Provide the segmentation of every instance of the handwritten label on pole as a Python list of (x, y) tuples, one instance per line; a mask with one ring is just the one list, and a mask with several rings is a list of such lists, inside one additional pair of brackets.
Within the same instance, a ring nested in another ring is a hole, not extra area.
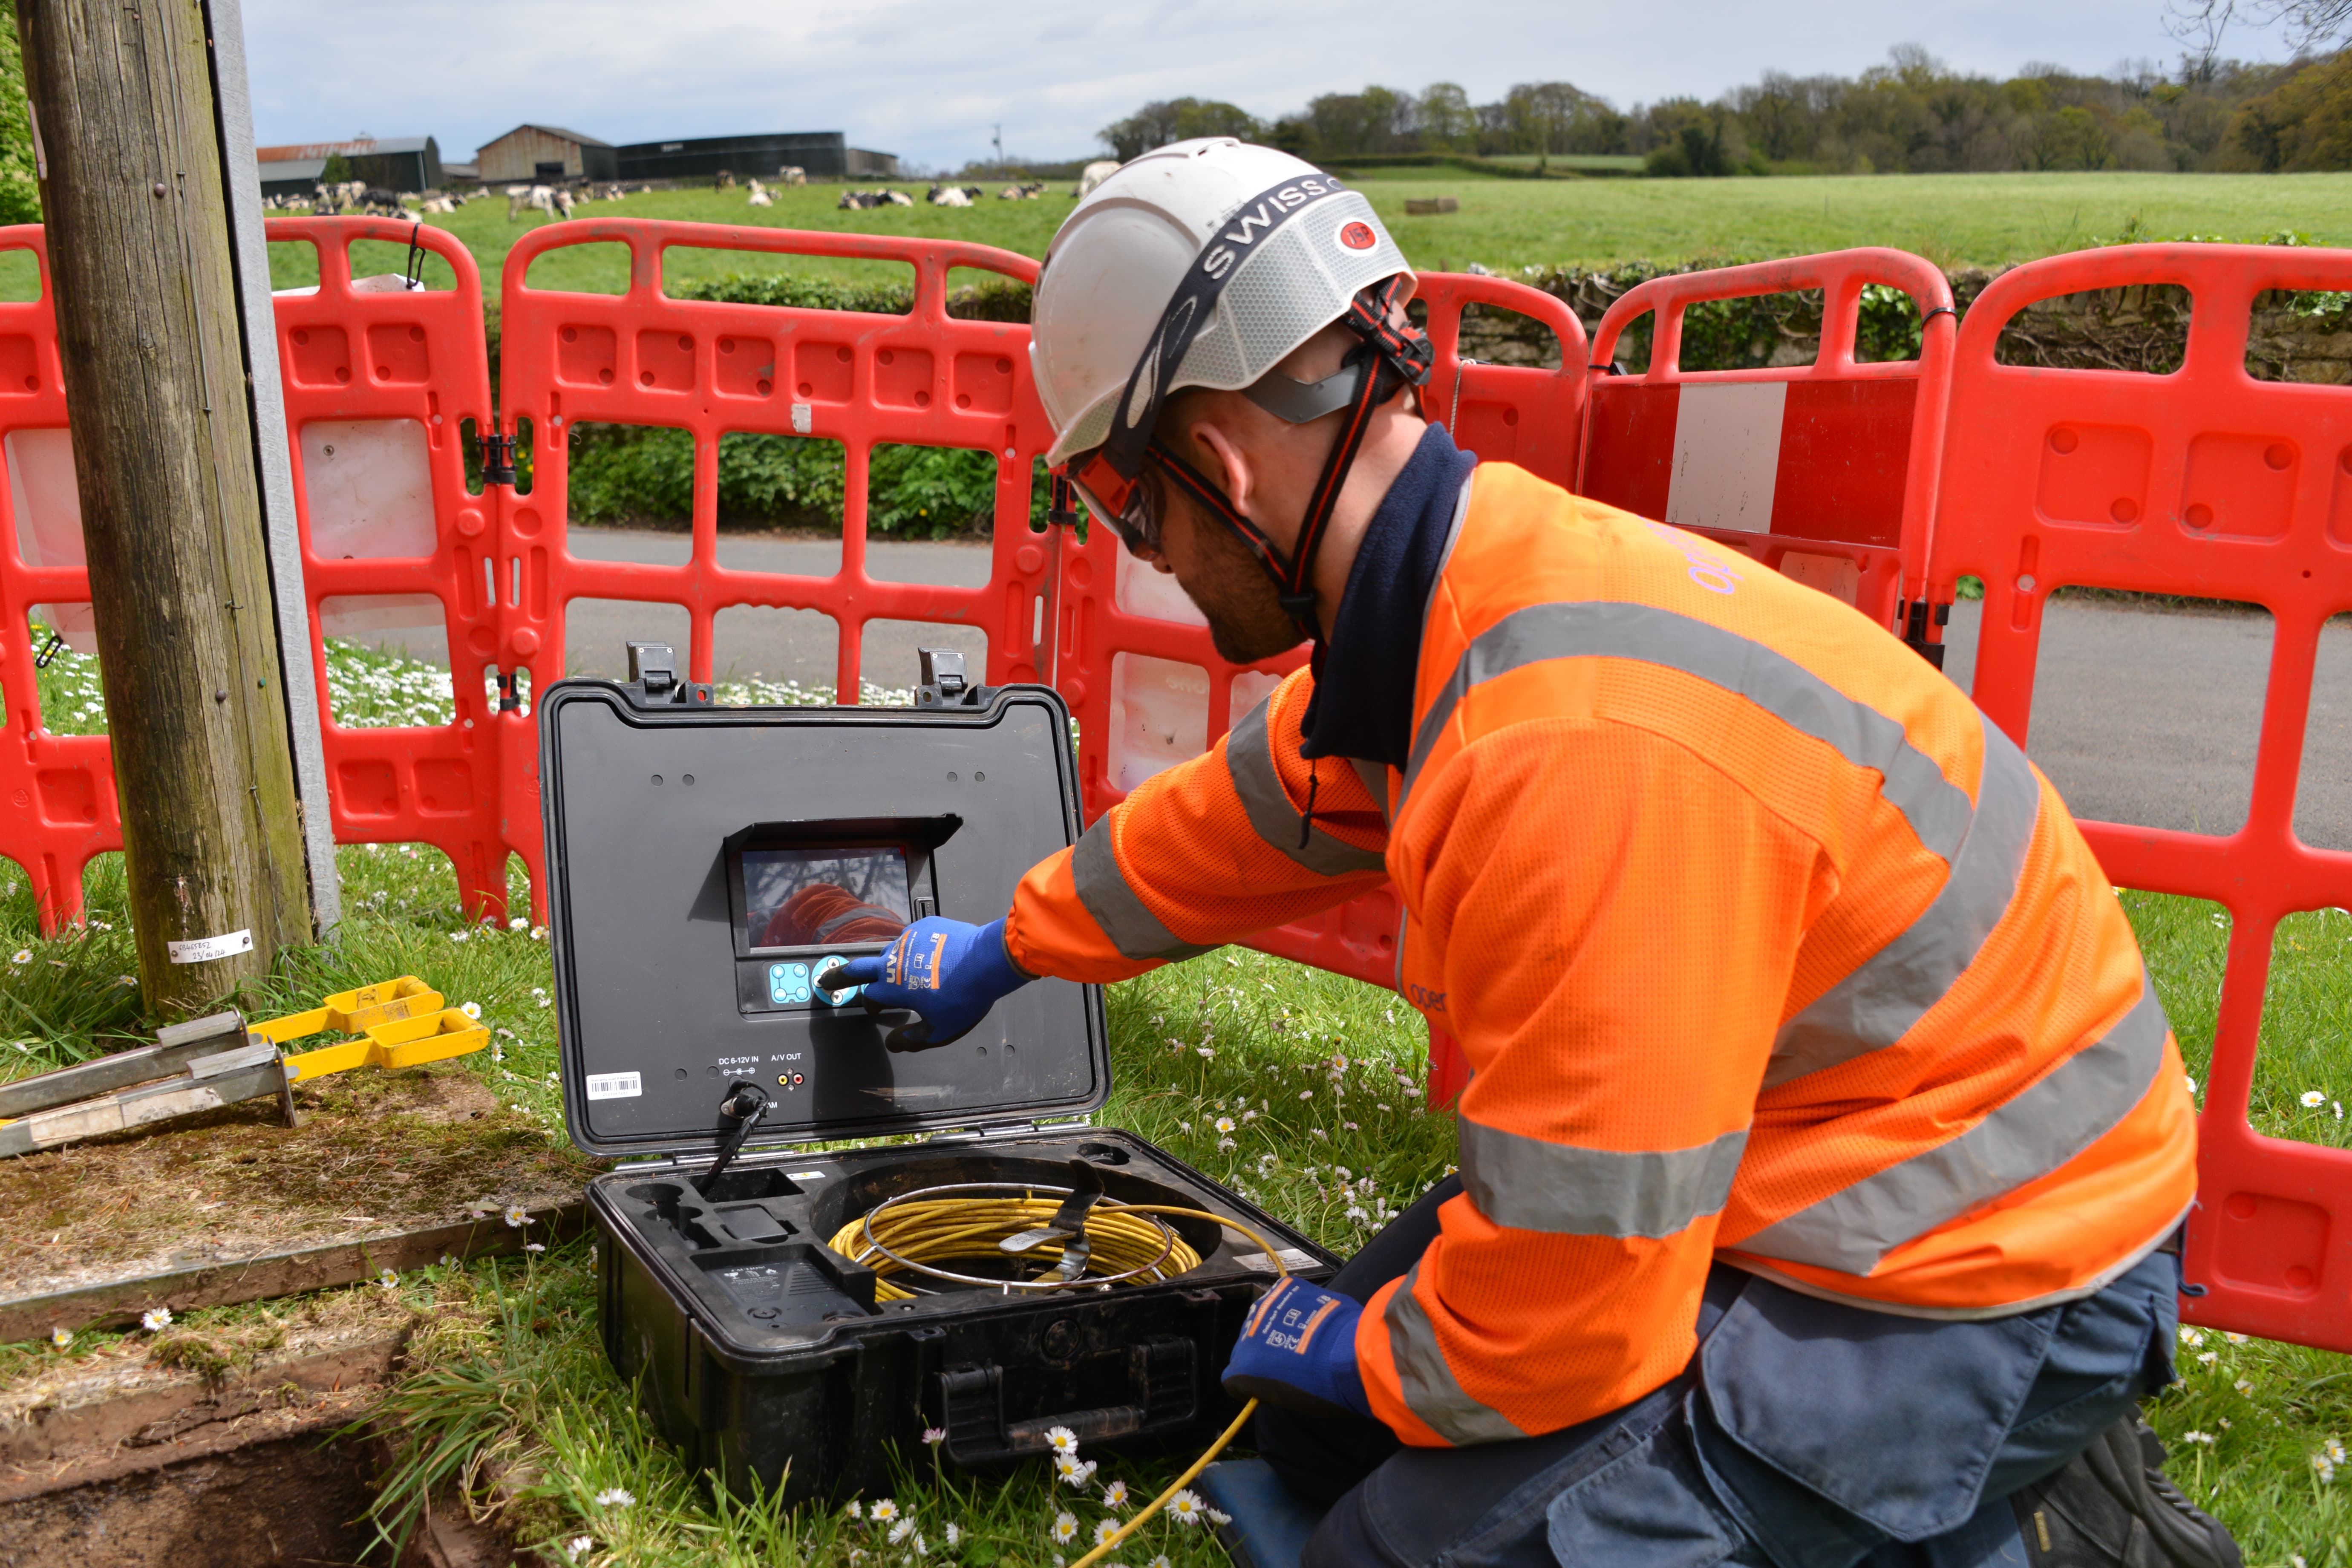
[(253, 951), (254, 943), (249, 928), (225, 934), (205, 938), (166, 942), (169, 960), (173, 965), (213, 962)]

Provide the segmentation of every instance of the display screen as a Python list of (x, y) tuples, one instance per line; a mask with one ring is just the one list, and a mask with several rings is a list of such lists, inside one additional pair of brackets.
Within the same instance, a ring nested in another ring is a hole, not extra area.
[(905, 852), (898, 847), (808, 849), (746, 848), (740, 856), (744, 944), (751, 950), (887, 943), (908, 924), (908, 878)]

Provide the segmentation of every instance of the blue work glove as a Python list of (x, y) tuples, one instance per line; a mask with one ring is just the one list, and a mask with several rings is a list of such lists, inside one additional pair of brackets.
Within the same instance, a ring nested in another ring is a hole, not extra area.
[(1290, 1410), (1325, 1417), (1342, 1411), (1367, 1419), (1373, 1418), (1357, 1363), (1355, 1343), (1361, 1305), (1354, 1300), (1294, 1277), (1281, 1280), (1255, 1306), (1221, 1380), (1225, 1390), (1236, 1399), (1255, 1398)]
[(893, 1029), (884, 1043), (891, 1050), (920, 1049), (951, 1043), (977, 1026), (995, 1002), (1034, 979), (1013, 964), (1006, 948), (1003, 919), (980, 927), (942, 917), (927, 917), (910, 924), (886, 953), (852, 959), (820, 976), (817, 983), (831, 992), (864, 985), (860, 998), (870, 1011), (903, 1007), (919, 1015), (916, 1022)]

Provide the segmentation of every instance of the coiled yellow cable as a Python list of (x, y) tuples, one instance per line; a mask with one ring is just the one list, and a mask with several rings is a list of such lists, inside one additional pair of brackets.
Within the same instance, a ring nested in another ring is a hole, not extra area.
[[(1004, 1258), (995, 1244), (1004, 1237), (1047, 1223), (1061, 1207), (1057, 1198), (946, 1198), (887, 1206), (871, 1235), (904, 1258), (940, 1266), (955, 1258)], [(1088, 1211), (1085, 1229), (1094, 1249), (1088, 1262), (1108, 1274), (1138, 1269), (1133, 1284), (1169, 1279), (1201, 1265), (1199, 1254), (1177, 1234), (1171, 1248), (1168, 1233), (1137, 1215), (1196, 1218), (1234, 1230), (1256, 1244), (1276, 1271), (1277, 1282), (1289, 1272), (1280, 1248), (1248, 1226), (1223, 1215), (1182, 1206), (1119, 1205), (1106, 1200)], [(1162, 1510), (1233, 1442), (1258, 1407), (1252, 1398), (1197, 1460), (1110, 1537), (1078, 1560), (1071, 1568), (1092, 1568)], [(882, 1255), (867, 1239), (866, 1215), (839, 1229), (829, 1243), (835, 1251), (872, 1266), (878, 1276), (905, 1271), (903, 1263)], [(1059, 1244), (1044, 1242), (1020, 1257), (1059, 1263)], [(911, 1300), (913, 1293), (877, 1279), (877, 1300)], [(1087, 1283), (1084, 1275), (1073, 1286)]]
[[(1034, 1289), (1063, 1258), (1061, 1240), (1048, 1239), (1020, 1254), (1006, 1254), (997, 1246), (1003, 1238), (1048, 1224), (1062, 1206), (1059, 1198), (1006, 1196), (1000, 1198), (942, 1198), (893, 1205), (845, 1225), (831, 1239), (832, 1249), (875, 1269), (877, 1301), (910, 1300), (914, 1293), (887, 1281), (888, 1276), (908, 1271), (903, 1258), (943, 1267), (959, 1260), (989, 1260), (1000, 1265), (1012, 1257), (1042, 1266), (1027, 1283)], [(1068, 1282), (1070, 1289), (1100, 1282), (1100, 1276), (1131, 1274), (1127, 1283), (1158, 1283), (1200, 1266), (1200, 1255), (1181, 1236), (1140, 1216), (1149, 1212), (1105, 1202), (1089, 1210), (1084, 1228), (1092, 1248), (1087, 1274)]]

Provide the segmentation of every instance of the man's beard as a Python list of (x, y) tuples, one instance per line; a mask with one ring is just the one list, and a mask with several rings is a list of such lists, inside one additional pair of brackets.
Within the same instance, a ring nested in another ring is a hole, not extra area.
[(1222, 659), (1235, 665), (1251, 664), (1286, 651), (1303, 641), (1298, 626), (1282, 610), (1276, 588), (1255, 555), (1228, 525), (1194, 509), (1192, 520), (1198, 542), (1196, 564), (1192, 571), (1177, 574), (1180, 585), (1208, 620), (1214, 649)]

